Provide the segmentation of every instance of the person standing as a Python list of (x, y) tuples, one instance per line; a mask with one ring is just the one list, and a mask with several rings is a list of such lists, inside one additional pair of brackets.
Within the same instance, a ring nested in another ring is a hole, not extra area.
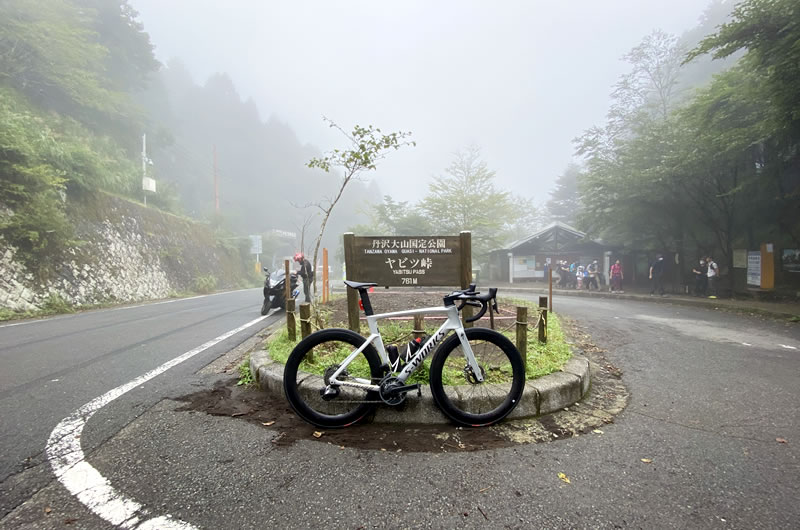
[(714, 262), (713, 257), (709, 256), (706, 260), (707, 266), (707, 287), (709, 295), (708, 298), (717, 298), (717, 284), (719, 276), (719, 270), (717, 264)]
[(596, 290), (599, 290), (598, 277), (599, 267), (598, 262), (599, 261), (595, 260), (588, 265), (587, 269), (588, 281), (586, 286), (587, 290), (591, 290), (592, 284)]
[(622, 281), (624, 278), (623, 273), (623, 269), (619, 259), (617, 259), (614, 264), (610, 267), (609, 275), (611, 280), (611, 292), (615, 292), (622, 293)]
[(310, 286), (314, 280), (314, 271), (310, 261), (306, 259), (302, 253), (296, 253), (294, 256), (294, 261), (300, 264), (300, 268), (298, 272), (303, 281), (304, 300), (307, 304), (311, 302)]
[(664, 266), (664, 260), (662, 255), (658, 254), (655, 261), (651, 264), (649, 272), (649, 277), (652, 282), (652, 286), (650, 295), (653, 296), (657, 290), (661, 296), (664, 296), (663, 280)]
[(695, 275), (694, 296), (706, 296), (707, 283), (708, 279), (707, 274), (708, 267), (704, 258), (699, 259), (699, 266), (694, 267), (692, 271)]

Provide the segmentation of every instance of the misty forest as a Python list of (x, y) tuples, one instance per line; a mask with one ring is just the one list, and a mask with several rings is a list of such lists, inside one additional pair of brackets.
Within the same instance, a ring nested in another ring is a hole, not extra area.
[[(194, 79), (179, 56), (159, 63), (146, 28), (129, 0), (3, 0), (0, 13), (0, 236), (31, 269), (57, 262), (75, 237), (64, 205), (79, 196), (100, 191), (143, 202), (142, 176), (156, 179), (157, 192), (146, 195), (147, 206), (210, 224), (219, 238), (245, 242), (251, 233), (264, 237), (264, 262), (301, 250), (316, 256), (320, 243), (341, 261), (341, 234), (432, 235), (473, 231), (473, 257), (480, 264), (489, 254), (558, 220), (621, 248), (676, 253), (690, 260), (714, 252), (723, 266), (732, 267), (733, 249), (768, 241), (800, 249), (800, 11), (795, 0), (745, 0), (739, 3), (712, 1), (696, 26), (676, 35), (653, 29), (625, 54), (626, 71), (613, 86), (606, 120), (574, 135), (574, 160), (558, 175), (539, 175), (553, 183), (550, 189), (524, 184), (506, 190), (480, 145), (463, 145), (452, 153), (447, 167), (427, 167), (427, 184), (408, 198), (386, 195), (375, 175), (386, 157), (415, 157), (415, 123), (393, 132), (358, 115), (319, 118), (319, 128), (332, 128), (340, 142), (314, 146), (299, 140), (290, 124), (275, 117), (280, 109), (259, 108), (253, 99), (242, 98), (232, 77), (223, 71), (201, 80)], [(539, 172), (533, 160), (529, 172)]]

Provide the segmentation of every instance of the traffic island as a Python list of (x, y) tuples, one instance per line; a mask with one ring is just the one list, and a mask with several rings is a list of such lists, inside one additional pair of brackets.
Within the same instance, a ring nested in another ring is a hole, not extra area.
[[(576, 354), (566, 364), (562, 370), (526, 382), (522, 400), (508, 418), (513, 419), (531, 418), (563, 409), (576, 403), (589, 391), (591, 380), (590, 363), (586, 357)], [(451, 422), (438, 410), (428, 386), (422, 386), (420, 397), (415, 393), (408, 396), (404, 403), (396, 407), (382, 405), (376, 409), (372, 422), (376, 423), (409, 424), (446, 424)], [(250, 370), (258, 386), (266, 392), (283, 397), (283, 364), (271, 359), (267, 349), (253, 350), (250, 355)]]

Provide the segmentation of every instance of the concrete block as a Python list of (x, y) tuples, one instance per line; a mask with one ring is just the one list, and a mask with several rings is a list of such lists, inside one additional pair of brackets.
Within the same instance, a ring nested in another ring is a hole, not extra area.
[(526, 385), (524, 389), (521, 401), (508, 417), (512, 419), (534, 417), (539, 414), (540, 404), (540, 396), (538, 390), (532, 381), (526, 381)]
[(581, 380), (575, 375), (562, 372), (556, 372), (527, 383), (537, 389), (539, 393), (540, 401), (539, 414), (547, 414), (564, 408), (571, 405), (576, 402), (581, 398)]
[(589, 362), (587, 358), (581, 355), (576, 354), (566, 363), (562, 370), (563, 372), (577, 376), (580, 380), (581, 384), (581, 397), (585, 395), (589, 390), (591, 378), (590, 373)]

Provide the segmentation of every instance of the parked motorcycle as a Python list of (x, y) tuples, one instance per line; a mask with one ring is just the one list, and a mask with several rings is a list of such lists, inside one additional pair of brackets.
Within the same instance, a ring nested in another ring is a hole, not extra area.
[[(279, 307), (285, 309), (286, 305), (285, 290), (285, 270), (278, 269), (271, 273), (265, 266), (263, 269), (266, 275), (263, 291), (264, 299), (261, 310), (261, 315), (266, 315), (270, 309)], [(290, 272), (290, 286), (293, 298), (297, 296), (299, 292), (298, 285), (298, 275), (294, 272)]]

